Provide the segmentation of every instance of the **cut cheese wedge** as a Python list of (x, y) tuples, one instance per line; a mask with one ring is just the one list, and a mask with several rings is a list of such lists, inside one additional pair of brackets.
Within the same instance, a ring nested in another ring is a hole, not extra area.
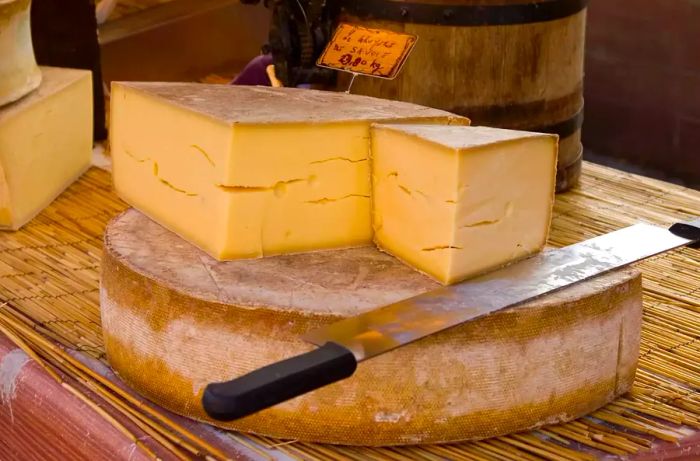
[(0, 228), (16, 230), (30, 220), (48, 205), (89, 167), (92, 149), (92, 84), (90, 72), (82, 70), (42, 67), (43, 79), (38, 89), (22, 99), (0, 108)]
[(413, 125), (375, 125), (372, 131), (372, 158), (373, 206), (375, 241), (379, 247), (444, 284), (451, 284), (538, 252), (544, 247), (548, 234), (554, 197), (557, 154), (557, 136), (483, 127)]
[(246, 87), (181, 83), (114, 83), (112, 94), (111, 143), (115, 189), (125, 201), (218, 259), (256, 258), (268, 255), (364, 245), (372, 243), (370, 203), (369, 128), (373, 121), (468, 124), (468, 120), (445, 112), (405, 103), (331, 92), (283, 88)]
[(306, 253), (249, 260), (218, 262), (133, 209), (112, 221), (106, 228), (100, 289), (102, 327), (108, 360), (119, 376), (142, 395), (174, 412), (229, 428), (283, 439), (357, 445), (391, 445), (450, 442), (490, 437), (573, 419), (599, 408), (631, 388), (637, 363), (642, 313), (641, 276), (632, 268), (609, 273), (511, 309), (507, 309), (439, 333), (361, 363), (352, 377), (239, 420), (226, 423), (209, 420), (201, 405), (202, 392), (208, 383), (225, 381), (313, 348), (299, 337), (314, 328), (435, 289), (441, 285), (372, 247)]
[(34, 54), (30, 28), (30, 0), (0, 0), (0, 106), (16, 100), (38, 87), (41, 81), (41, 72), (36, 62)]

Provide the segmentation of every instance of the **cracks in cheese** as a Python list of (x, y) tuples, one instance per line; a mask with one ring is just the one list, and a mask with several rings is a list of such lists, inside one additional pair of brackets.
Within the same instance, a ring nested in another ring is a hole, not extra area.
[(199, 146), (195, 144), (189, 146), (201, 153), (211, 165), (211, 166), (215, 167), (216, 165), (206, 151)]
[(371, 122), (469, 123), (465, 119), (440, 111), (409, 104), (351, 95), (291, 89), (266, 89), (220, 85), (142, 83), (115, 83), (112, 92), (111, 140), (115, 188), (122, 198), (158, 222), (221, 260), (367, 245), (372, 243), (369, 146)]
[(152, 168), (153, 174), (161, 183), (175, 191), (184, 194), (184, 195), (194, 197), (198, 195), (197, 193), (189, 192), (183, 189), (179, 188), (175, 186), (167, 180), (159, 176), (159, 168), (158, 163), (149, 158), (139, 158), (134, 155), (127, 150), (124, 151), (126, 155), (131, 158), (135, 161), (139, 163), (148, 163), (152, 164)]
[(183, 194), (187, 196), (194, 197), (198, 196), (199, 194), (181, 189), (175, 186), (167, 180), (160, 177), (158, 173), (159, 172), (158, 163), (153, 161), (153, 174), (161, 183), (175, 191)]
[(311, 164), (317, 164), (329, 162), (334, 161), (345, 161), (350, 163), (354, 163), (365, 162), (369, 160), (366, 158), (358, 159), (354, 159), (342, 157), (335, 157), (333, 158), (326, 159), (322, 160), (319, 160), (311, 162)]
[(554, 183), (557, 152), (557, 136), (480, 127), (413, 125), (374, 125), (372, 141), (373, 214), (375, 241), (379, 247), (444, 284), (454, 283), (540, 251), (546, 243), (554, 194)]
[(333, 203), (338, 201), (347, 199), (360, 198), (369, 199), (370, 197), (369, 195), (353, 194), (349, 194), (344, 196), (335, 198), (322, 198), (317, 200), (313, 200), (307, 201), (304, 203), (315, 204), (324, 204)]

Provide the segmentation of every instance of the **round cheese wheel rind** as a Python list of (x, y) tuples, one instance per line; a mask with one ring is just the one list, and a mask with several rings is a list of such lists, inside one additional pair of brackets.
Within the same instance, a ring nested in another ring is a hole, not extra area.
[(30, 0), (0, 0), (0, 106), (15, 101), (38, 87), (41, 82), (41, 72), (37, 65), (34, 54), (30, 28)]
[[(624, 269), (581, 283), (516, 308), (504, 310), (429, 337), (360, 364), (353, 377), (231, 423), (211, 422), (222, 427), (285, 439), (353, 445), (391, 445), (452, 442), (490, 437), (572, 419), (601, 407), (631, 388), (637, 363), (641, 323), (641, 277), (634, 269)], [(209, 422), (199, 402), (206, 383), (231, 379), (268, 364), (312, 349), (298, 337), (313, 327), (430, 290), (438, 285), (374, 248), (329, 251), (243, 261), (218, 262), (131, 209), (112, 222), (106, 230), (101, 292), (102, 317), (105, 345), (110, 364), (125, 381), (149, 399), (177, 413)]]

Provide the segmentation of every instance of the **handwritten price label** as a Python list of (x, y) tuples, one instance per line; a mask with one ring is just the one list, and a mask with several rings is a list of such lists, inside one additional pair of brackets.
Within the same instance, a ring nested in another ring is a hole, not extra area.
[(317, 62), (318, 66), (330, 68), (354, 73), (389, 79), (395, 78), (412, 50), (417, 40), (417, 36), (378, 29), (372, 29), (345, 23), (341, 23)]

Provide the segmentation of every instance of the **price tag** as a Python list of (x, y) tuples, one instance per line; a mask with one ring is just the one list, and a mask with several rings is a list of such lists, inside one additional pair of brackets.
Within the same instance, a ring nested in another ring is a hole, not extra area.
[(317, 62), (318, 66), (359, 74), (388, 79), (394, 79), (398, 74), (419, 37), (414, 35), (394, 32), (380, 29), (372, 29), (345, 23), (341, 23)]

